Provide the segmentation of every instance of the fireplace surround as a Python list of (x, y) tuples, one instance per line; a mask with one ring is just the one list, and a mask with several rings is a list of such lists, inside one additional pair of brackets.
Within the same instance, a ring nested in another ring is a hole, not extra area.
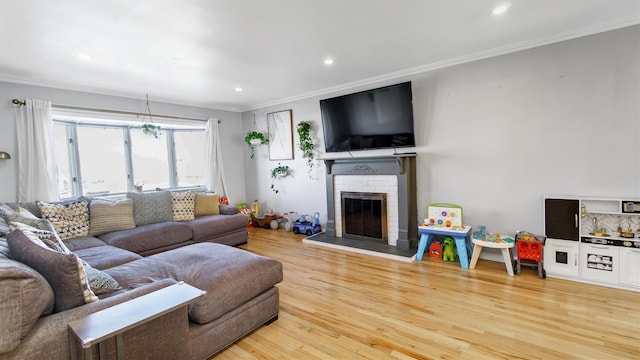
[(325, 159), (326, 171), (327, 203), (327, 222), (326, 235), (339, 238), (344, 236), (343, 228), (341, 192), (384, 193), (386, 197), (386, 237), (388, 244), (404, 250), (415, 247), (417, 242), (417, 214), (415, 154), (402, 154), (393, 156)]

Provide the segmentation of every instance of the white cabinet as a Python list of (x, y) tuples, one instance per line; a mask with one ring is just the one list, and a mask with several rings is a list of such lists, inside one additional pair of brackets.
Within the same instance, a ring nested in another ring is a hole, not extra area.
[(640, 291), (640, 198), (600, 198), (573, 196), (544, 196), (544, 214), (546, 242), (544, 249), (544, 267), (550, 277), (562, 277), (590, 283)]
[(640, 288), (640, 249), (636, 248), (620, 248), (620, 267), (619, 280), (621, 284), (635, 286)]
[(572, 277), (579, 277), (578, 256), (579, 243), (575, 241), (571, 241), (554, 239), (547, 239), (544, 246), (543, 257), (544, 255), (544, 266), (547, 273), (556, 275)]

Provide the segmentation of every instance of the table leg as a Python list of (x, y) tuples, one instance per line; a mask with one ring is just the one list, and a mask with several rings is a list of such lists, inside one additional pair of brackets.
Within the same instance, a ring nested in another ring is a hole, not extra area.
[(483, 248), (483, 247), (476, 244), (475, 243), (473, 250), (471, 262), (469, 268), (471, 269), (475, 269), (475, 267), (479, 258), (481, 252)]
[(468, 269), (469, 267), (469, 259), (467, 250), (466, 237), (467, 236), (459, 237), (461, 236), (457, 236), (455, 237), (454, 238), (456, 243), (456, 247), (458, 254), (462, 270), (463, 269)]
[(116, 352), (117, 352), (116, 356), (117, 360), (122, 360), (124, 359), (123, 352), (123, 345), (122, 334), (118, 334), (117, 336), (116, 334)]
[(72, 335), (71, 330), (68, 331), (69, 341), (70, 359), (73, 360), (77, 360), (76, 341), (75, 337)]
[(418, 249), (416, 256), (416, 260), (421, 261), (424, 253), (425, 249), (428, 249), (433, 241), (433, 235), (429, 234), (422, 233), (420, 239)]
[(513, 268), (512, 257), (510, 253), (509, 248), (503, 248), (502, 251), (503, 256), (508, 275), (510, 276), (514, 276)]

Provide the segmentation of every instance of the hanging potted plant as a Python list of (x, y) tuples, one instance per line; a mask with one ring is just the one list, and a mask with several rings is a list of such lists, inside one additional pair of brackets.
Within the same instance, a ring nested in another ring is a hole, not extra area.
[[(271, 172), (271, 178), (273, 179), (277, 179), (283, 177), (285, 177), (289, 175), (289, 166), (285, 165), (284, 166), (279, 163), (278, 162), (278, 166), (272, 169)], [(273, 191), (277, 194), (279, 191), (272, 182), (271, 187), (272, 191)]]
[(160, 133), (160, 129), (161, 129), (159, 125), (155, 125), (151, 123), (145, 123), (140, 126), (140, 128), (144, 134), (153, 136), (157, 139)]
[(303, 158), (306, 158), (306, 162), (308, 169), (309, 176), (311, 176), (311, 171), (314, 165), (314, 152), (315, 145), (312, 138), (311, 133), (311, 122), (307, 121), (303, 121), (297, 124), (297, 131), (299, 138), (298, 148), (302, 151)]
[(251, 155), (250, 158), (253, 159), (255, 154), (255, 146), (257, 145), (264, 144), (268, 143), (268, 139), (266, 139), (263, 133), (255, 131), (250, 131), (246, 134), (245, 139), (245, 141), (249, 147), (251, 151)]
[[(153, 121), (150, 109), (148, 94), (146, 94), (146, 106), (145, 113), (142, 113), (142, 120), (143, 124), (140, 127), (143, 133), (143, 134), (150, 135), (157, 139), (160, 134), (160, 126), (153, 123)], [(147, 115), (149, 118), (149, 122), (144, 121)]]
[(250, 158), (253, 159), (255, 154), (255, 146), (268, 143), (268, 139), (264, 136), (265, 135), (261, 132), (256, 131), (256, 122), (255, 113), (253, 113), (253, 130), (249, 131), (246, 135), (244, 139), (246, 143), (250, 148), (251, 152)]

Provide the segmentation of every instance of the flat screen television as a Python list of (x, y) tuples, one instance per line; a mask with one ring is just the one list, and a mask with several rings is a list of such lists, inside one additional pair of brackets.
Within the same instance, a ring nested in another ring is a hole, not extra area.
[(398, 84), (341, 96), (327, 99), (320, 100), (320, 104), (326, 152), (339, 152), (360, 150), (411, 147), (415, 145), (411, 82), (406, 82)]

